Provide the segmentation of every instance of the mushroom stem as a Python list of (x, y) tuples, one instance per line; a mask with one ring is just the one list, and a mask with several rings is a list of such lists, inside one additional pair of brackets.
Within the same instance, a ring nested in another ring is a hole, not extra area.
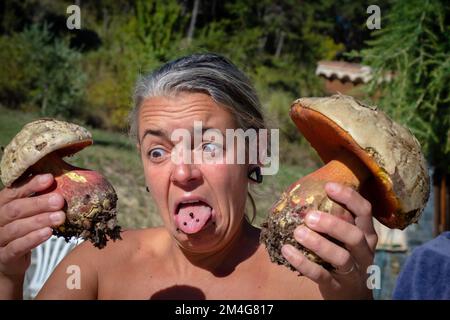
[(302, 180), (308, 180), (310, 179), (328, 182), (336, 182), (350, 186), (357, 190), (371, 174), (365, 165), (354, 155), (348, 151), (341, 149), (339, 154), (335, 155), (331, 161), (319, 169), (301, 179)]
[(93, 242), (96, 247), (102, 248), (106, 245), (107, 237), (114, 240), (121, 239), (120, 234), (120, 226), (117, 225), (116, 212), (116, 208), (117, 196), (111, 184), (98, 172), (73, 166), (63, 160), (58, 152), (52, 152), (44, 157), (30, 168), (31, 174), (35, 174), (50, 173), (54, 175), (55, 183), (47, 190), (44, 193), (52, 191), (61, 194), (66, 203), (64, 210), (66, 214), (66, 222), (62, 225), (53, 230), (55, 235), (63, 236), (67, 239), (73, 236), (89, 239)]
[(343, 149), (338, 152), (340, 153), (334, 155), (333, 159), (321, 168), (308, 175), (303, 177), (292, 184), (272, 209), (275, 215), (286, 211), (295, 211), (302, 219), (310, 209), (315, 209), (331, 213), (345, 220), (352, 219), (351, 214), (345, 211), (341, 206), (330, 199), (327, 195), (324, 187), (327, 182), (337, 182), (351, 187), (358, 191), (365, 180), (370, 177), (370, 172), (360, 160), (350, 152)]
[[(324, 261), (318, 256), (302, 247), (292, 236), (295, 229), (298, 225), (302, 224), (307, 213), (311, 210), (318, 210), (330, 213), (348, 222), (352, 222), (353, 218), (351, 213), (347, 211), (339, 204), (333, 201), (328, 197), (324, 187), (327, 182), (335, 182), (347, 185), (357, 190), (363, 185), (364, 181), (370, 177), (371, 173), (361, 161), (349, 151), (342, 149), (333, 156), (331, 161), (319, 169), (293, 183), (272, 208), (272, 212), (262, 226), (261, 239), (266, 245), (273, 261), (287, 266), (293, 270), (295, 270), (284, 258), (280, 253), (282, 244), (288, 243), (303, 251), (308, 258), (317, 263), (330, 270), (333, 268), (329, 263)], [(338, 241), (331, 239), (330, 240), (340, 245)]]
[(0, 178), (5, 186), (9, 187), (18, 180), (41, 174), (50, 173), (54, 178), (53, 184), (44, 190), (32, 194), (35, 196), (39, 196), (50, 192), (60, 194), (64, 200), (64, 205), (61, 209), (65, 212), (66, 218), (64, 223), (53, 228), (54, 235), (63, 237), (67, 240), (73, 237), (88, 239), (98, 248), (103, 248), (109, 239), (115, 240), (120, 238), (121, 227), (117, 223), (117, 195), (113, 187), (107, 179), (98, 172), (73, 166), (63, 160), (65, 156), (74, 154), (93, 143), (91, 132), (75, 124), (53, 119), (39, 119), (25, 125), (21, 130), (6, 147), (0, 163)]

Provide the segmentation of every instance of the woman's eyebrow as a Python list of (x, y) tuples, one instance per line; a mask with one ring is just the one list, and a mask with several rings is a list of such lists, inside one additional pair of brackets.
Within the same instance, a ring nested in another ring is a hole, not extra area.
[(146, 129), (143, 135), (142, 136), (141, 140), (142, 142), (147, 135), (152, 135), (160, 137), (167, 137), (167, 132), (164, 131), (166, 130), (154, 129)]
[[(151, 135), (159, 137), (167, 138), (169, 136), (166, 130), (160, 129), (146, 129), (144, 132), (140, 141), (142, 142), (147, 135)], [(203, 138), (203, 134), (208, 130), (212, 130), (221, 134), (224, 135), (224, 133), (220, 129), (212, 127), (204, 127), (206, 128), (202, 128), (201, 133)]]

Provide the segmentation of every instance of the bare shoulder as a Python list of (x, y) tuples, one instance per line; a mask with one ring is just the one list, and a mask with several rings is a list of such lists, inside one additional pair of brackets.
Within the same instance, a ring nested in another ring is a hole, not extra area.
[[(105, 248), (99, 249), (93, 246), (90, 242), (86, 241), (79, 245), (73, 250), (61, 261), (47, 281), (37, 297), (39, 299), (98, 299), (98, 284), (102, 277), (107, 277), (116, 270), (120, 270), (122, 266), (128, 264), (140, 256), (156, 255), (158, 248), (157, 244), (165, 239), (166, 233), (163, 228), (146, 228), (148, 229), (131, 230), (127, 230), (121, 233), (122, 240), (113, 241), (109, 241)], [(79, 276), (79, 285), (77, 285), (77, 273)]]
[(78, 257), (84, 260), (87, 258), (93, 258), (88, 260), (98, 268), (102, 268), (106, 265), (113, 263), (116, 265), (122, 261), (130, 261), (130, 259), (145, 252), (147, 254), (157, 254), (158, 244), (164, 240), (167, 236), (167, 233), (164, 228), (148, 228), (142, 229), (126, 230), (121, 233), (121, 240), (114, 241), (109, 241), (106, 247), (102, 249), (95, 248), (90, 242), (85, 242), (72, 251), (71, 255), (74, 257)]

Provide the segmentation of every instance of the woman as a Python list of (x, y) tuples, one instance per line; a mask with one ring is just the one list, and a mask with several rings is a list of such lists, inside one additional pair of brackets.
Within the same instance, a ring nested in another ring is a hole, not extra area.
[[(345, 206), (355, 217), (354, 221), (347, 222), (322, 212), (310, 212), (306, 219), (308, 228), (298, 228), (295, 233), (298, 241), (344, 272), (328, 272), (320, 266), (308, 260), (293, 247), (287, 245), (282, 248), (283, 255), (303, 276), (299, 276), (285, 267), (271, 263), (265, 248), (259, 242), (259, 229), (252, 226), (245, 218), (245, 203), (251, 174), (259, 171), (255, 165), (234, 163), (173, 161), (175, 153), (201, 154), (203, 158), (219, 154), (223, 157), (233, 151), (210, 139), (191, 143), (187, 148), (178, 148), (180, 141), (172, 139), (173, 131), (183, 129), (194, 134), (194, 122), (201, 123), (203, 128), (211, 128), (225, 135), (226, 129), (264, 129), (260, 103), (248, 79), (229, 60), (217, 55), (205, 54), (188, 56), (169, 63), (139, 81), (135, 93), (135, 106), (130, 118), (132, 132), (136, 136), (137, 146), (142, 160), (147, 187), (155, 201), (165, 227), (123, 232), (123, 241), (111, 243), (102, 251), (85, 242), (74, 250), (61, 262), (38, 295), (42, 299), (163, 299), (168, 298), (217, 299), (314, 299), (371, 298), (371, 291), (366, 287), (367, 266), (372, 264), (376, 239), (372, 223), (370, 204), (350, 188), (334, 184), (327, 184), (327, 192), (331, 198)], [(50, 237), (52, 227), (64, 222), (63, 199), (54, 193), (28, 198), (30, 194), (47, 189), (54, 179), (49, 175), (41, 175), (20, 186), (0, 191), (0, 225), (2, 229), (0, 240), (0, 283), (6, 298), (21, 298), (22, 281), (29, 262), (30, 250)], [(66, 272), (70, 266), (79, 266), (81, 285), (79, 289), (68, 289)], [(319, 232), (341, 241), (344, 245), (340, 247), (323, 237)]]

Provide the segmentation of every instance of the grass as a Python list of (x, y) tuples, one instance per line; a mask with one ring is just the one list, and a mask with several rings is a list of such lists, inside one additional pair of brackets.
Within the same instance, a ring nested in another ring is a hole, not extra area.
[[(145, 185), (142, 166), (134, 145), (125, 133), (112, 132), (95, 129), (91, 129), (95, 143), (72, 157), (67, 161), (75, 165), (99, 171), (109, 179), (116, 190), (119, 200), (118, 206), (119, 210), (118, 218), (121, 225), (127, 228), (141, 228), (160, 225), (161, 221), (153, 201), (145, 190)], [(256, 203), (257, 215), (254, 224), (259, 225), (268, 212), (271, 206), (285, 188), (300, 177), (313, 170), (314, 167), (305, 168), (285, 165), (281, 163), (279, 173), (274, 176), (265, 176), (262, 184), (253, 186), (251, 190)], [(9, 142), (26, 123), (39, 118), (34, 114), (13, 110), (0, 106), (0, 145), (6, 146)]]

